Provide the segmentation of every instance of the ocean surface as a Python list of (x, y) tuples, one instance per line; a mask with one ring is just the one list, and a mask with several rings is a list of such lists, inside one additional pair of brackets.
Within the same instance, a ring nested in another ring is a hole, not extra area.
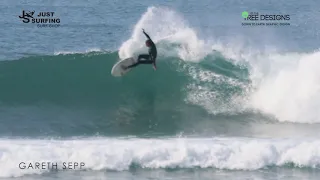
[[(1, 0), (0, 8), (0, 179), (55, 180), (93, 180), (100, 179), (123, 180), (169, 180), (173, 179), (194, 180), (317, 180), (320, 175), (320, 12), (320, 1), (313, 0), (297, 1), (272, 0), (268, 1), (242, 0), (221, 1), (211, 0), (143, 0), (137, 1), (115, 0), (79, 0), (75, 1), (59, 0)], [(140, 65), (121, 78), (111, 76), (111, 69), (118, 60), (138, 55), (147, 51), (144, 45), (145, 37), (142, 33), (142, 27), (151, 37), (158, 47), (157, 72), (149, 65)], [(243, 25), (249, 22), (242, 17), (242, 11), (272, 15), (290, 15), (290, 21), (271, 21), (290, 23), (285, 25)], [(34, 11), (33, 18), (59, 18), (60, 22), (57, 27), (42, 27), (35, 23), (23, 23), (23, 11), (27, 13)], [(53, 12), (53, 16), (35, 17), (39, 12)]]

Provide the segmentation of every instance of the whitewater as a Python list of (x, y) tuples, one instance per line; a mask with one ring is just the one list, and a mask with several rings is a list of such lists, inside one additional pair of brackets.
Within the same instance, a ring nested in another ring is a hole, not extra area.
[(262, 140), (246, 138), (176, 138), (154, 139), (150, 140), (137, 138), (96, 138), (94, 139), (72, 140), (13, 140), (8, 146), (8, 141), (1, 139), (1, 149), (5, 150), (0, 166), (2, 170), (1, 177), (19, 176), (29, 174), (35, 174), (44, 173), (50, 170), (24, 169), (17, 172), (15, 166), (21, 162), (27, 164), (31, 162), (54, 162), (58, 164), (58, 169), (62, 170), (63, 166), (61, 164), (64, 162), (85, 162), (84, 169), (93, 171), (106, 170), (124, 171), (137, 166), (143, 168), (150, 169), (167, 168), (171, 169), (182, 168), (211, 168), (235, 170), (254, 170), (271, 166), (285, 166), (318, 168), (320, 164), (319, 158), (320, 156), (320, 140), (310, 140), (306, 141), (296, 140), (274, 139), (262, 139)]
[[(106, 47), (93, 33), (102, 33), (100, 21), (86, 21), (85, 28), (92, 36), (75, 36), (78, 26), (66, 26), (73, 34), (63, 30), (56, 30), (65, 33), (67, 41), (62, 40), (49, 50), (30, 46), (17, 53), (9, 51), (0, 55), (0, 178), (7, 179), (17, 178), (32, 179), (76, 179), (80, 177), (84, 179), (148, 179), (152, 177), (159, 179), (238, 179), (313, 179), (318, 179), (320, 163), (320, 111), (320, 50), (316, 48), (301, 51), (284, 49), (279, 45), (268, 42), (265, 46), (238, 36), (224, 39), (217, 35), (226, 31), (205, 32), (204, 28), (194, 24), (190, 16), (184, 15), (183, 10), (165, 5), (148, 6), (132, 17), (128, 17), (127, 30), (122, 31), (119, 24), (123, 25), (125, 20), (117, 18), (107, 25), (115, 29), (104, 38), (115, 43)], [(112, 77), (110, 73), (112, 66), (120, 59), (135, 57), (147, 51), (144, 45), (145, 38), (141, 31), (143, 27), (158, 47), (158, 68), (157, 72), (147, 65), (140, 65), (121, 78)], [(54, 162), (59, 164), (58, 170), (42, 169), (19, 169), (20, 162), (28, 163), (43, 162)], [(83, 169), (63, 170), (60, 165), (64, 162), (84, 162)], [(97, 16), (110, 15), (111, 10), (107, 10), (107, 15), (100, 7), (102, 2), (96, 0), (90, 7), (97, 7)], [(70, 45), (85, 42), (88, 37), (97, 39), (96, 43), (74, 46)], [(67, 9), (76, 12), (78, 7), (85, 7), (81, 3), (74, 7), (68, 5)], [(115, 31), (123, 33), (115, 36)], [(117, 43), (119, 47), (111, 47)]]

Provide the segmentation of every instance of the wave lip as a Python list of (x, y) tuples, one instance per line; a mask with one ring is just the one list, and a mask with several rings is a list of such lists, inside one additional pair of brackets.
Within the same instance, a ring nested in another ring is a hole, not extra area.
[(181, 60), (188, 61), (198, 62), (206, 56), (211, 53), (211, 48), (207, 45), (205, 41), (200, 39), (195, 29), (193, 29), (181, 14), (169, 8), (163, 7), (158, 7), (151, 6), (147, 10), (141, 17), (138, 22), (137, 22), (129, 39), (123, 43), (119, 49), (119, 57), (122, 59), (134, 56), (137, 56), (137, 54), (147, 52), (145, 48), (143, 43), (146, 39), (141, 30), (145, 29), (155, 43), (157, 44), (158, 54), (165, 57), (179, 57)]
[[(122, 171), (129, 170), (133, 165), (143, 168), (151, 169), (166, 168), (212, 168), (234, 170), (255, 170), (271, 166), (287, 166), (316, 168), (320, 166), (320, 140), (269, 139), (226, 138), (179, 138), (157, 139), (119, 138), (95, 138), (93, 139), (53, 140), (20, 140), (4, 139), (0, 140), (0, 168), (2, 169), (0, 177), (16, 177), (28, 174), (41, 174), (50, 170), (26, 169), (21, 169), (17, 168), (20, 162), (32, 163), (39, 162), (57, 162), (58, 164), (64, 162), (85, 162), (85, 170), (111, 170)], [(62, 166), (58, 165), (58, 169), (62, 169)]]

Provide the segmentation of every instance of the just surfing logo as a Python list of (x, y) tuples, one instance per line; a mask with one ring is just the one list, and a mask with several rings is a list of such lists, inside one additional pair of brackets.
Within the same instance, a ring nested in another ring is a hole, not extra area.
[(21, 19), (24, 19), (22, 21), (25, 23), (29, 23), (30, 22), (30, 18), (33, 19), (33, 14), (34, 16), (35, 11), (24, 11), (23, 9), (22, 14), (23, 15), (18, 17)]
[(39, 12), (38, 15), (35, 15), (35, 11), (29, 11), (23, 10), (21, 15), (19, 17), (22, 21), (24, 23), (28, 23), (37, 24), (37, 27), (59, 27), (60, 25), (60, 18), (56, 17), (55, 16), (55, 12)]

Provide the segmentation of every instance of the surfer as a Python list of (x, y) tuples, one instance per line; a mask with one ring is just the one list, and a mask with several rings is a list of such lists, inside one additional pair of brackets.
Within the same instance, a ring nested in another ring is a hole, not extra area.
[[(139, 55), (136, 63), (128, 66), (123, 68), (126, 69), (134, 67), (140, 64), (153, 64), (153, 67), (156, 71), (156, 63), (157, 51), (156, 47), (154, 43), (146, 32), (142, 28), (143, 32), (147, 38), (147, 40), (145, 42), (146, 46), (149, 48), (148, 53), (150, 54), (141, 54)], [(141, 59), (145, 59), (146, 60), (141, 60)]]

